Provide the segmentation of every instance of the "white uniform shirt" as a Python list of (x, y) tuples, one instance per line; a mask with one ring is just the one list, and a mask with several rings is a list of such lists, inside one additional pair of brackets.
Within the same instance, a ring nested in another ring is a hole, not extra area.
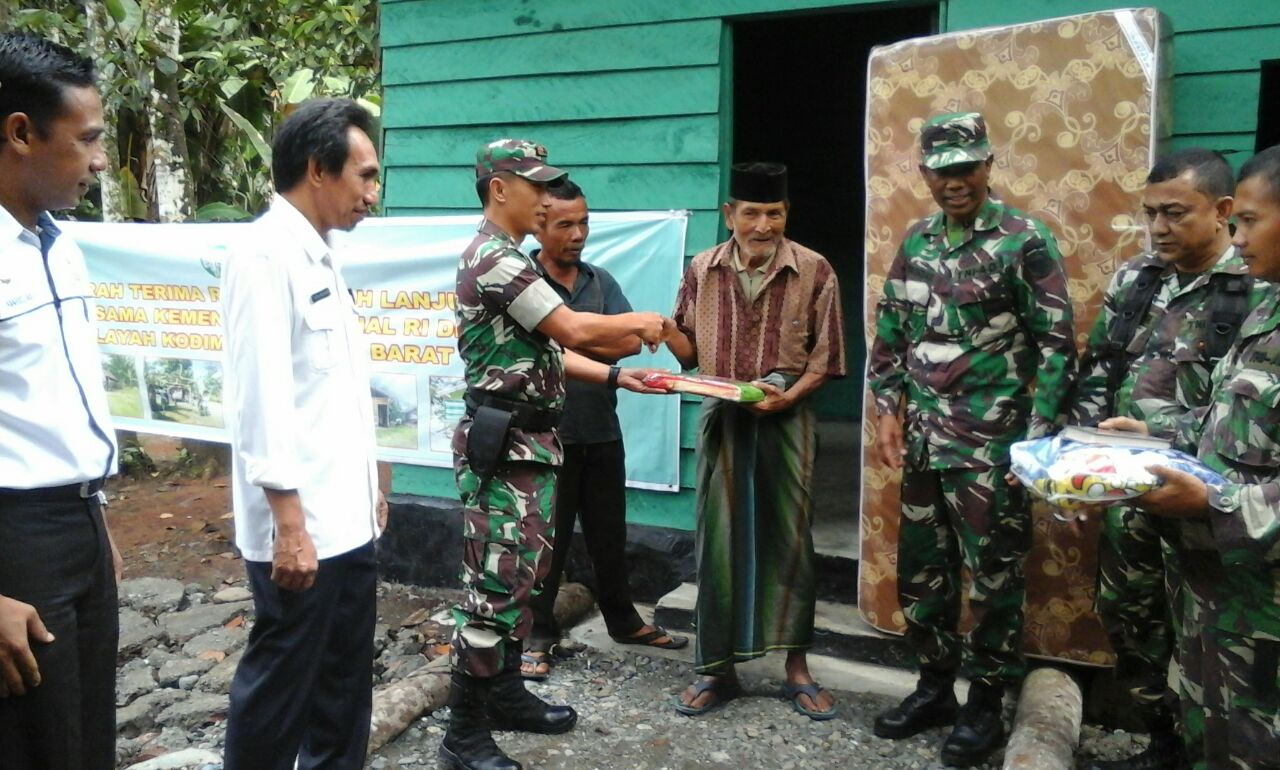
[[(69, 236), (61, 235), (48, 214), (41, 214), (38, 234), (28, 230), (0, 205), (0, 487), (27, 489), (51, 487), (103, 478), (116, 472), (117, 447), (104, 389), (101, 356), (97, 343), (92, 291), (81, 250)], [(53, 241), (46, 258), (41, 247), (41, 235)]]
[(298, 491), (305, 516), (305, 526), (321, 559), (339, 556), (376, 538), (377, 479), (373, 412), (368, 371), (368, 346), (361, 332), (352, 298), (326, 243), (300, 212), (278, 195), (266, 213), (250, 226), (251, 234), (223, 265), (221, 298), (225, 327), (225, 379), (233, 455), (233, 499), (237, 545), (248, 561), (272, 561), (274, 532), (273, 518), (263, 488)]

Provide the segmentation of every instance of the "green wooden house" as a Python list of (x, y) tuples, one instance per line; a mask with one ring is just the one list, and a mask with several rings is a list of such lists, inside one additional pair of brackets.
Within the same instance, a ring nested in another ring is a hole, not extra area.
[[(918, 36), (1048, 18), (1123, 6), (1104, 0), (460, 0), (382, 0), (381, 37), (383, 47), (385, 206), (390, 216), (476, 213), (471, 162), (476, 146), (499, 136), (528, 136), (548, 146), (552, 163), (570, 169), (595, 210), (690, 209), (689, 256), (726, 237), (719, 212), (731, 163), (755, 158), (787, 162), (795, 179), (789, 235), (829, 256), (842, 279), (852, 377), (827, 386), (819, 396), (825, 449), (818, 503), (846, 522), (853, 522), (861, 398), (863, 258), (863, 133), (866, 60), (871, 47)], [(1173, 146), (1201, 145), (1234, 152), (1237, 165), (1256, 148), (1280, 141), (1280, 0), (1154, 0), (1172, 27)], [(693, 401), (683, 404), (682, 492), (675, 494), (631, 490), (629, 516), (632, 523), (684, 530), (692, 529)], [(397, 465), (392, 482), (397, 493), (456, 499), (449, 470)], [(855, 546), (835, 536), (836, 548)]]

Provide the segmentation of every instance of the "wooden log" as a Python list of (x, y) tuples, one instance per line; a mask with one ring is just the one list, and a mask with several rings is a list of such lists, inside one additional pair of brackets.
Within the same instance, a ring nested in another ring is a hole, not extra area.
[(150, 759), (130, 766), (127, 770), (185, 770), (189, 768), (197, 768), (210, 764), (221, 766), (222, 756), (209, 750), (188, 748)]
[[(450, 669), (448, 656), (441, 656), (403, 678), (379, 688), (374, 691), (368, 752), (372, 753), (393, 740), (419, 717), (445, 705), (449, 687)], [(568, 629), (583, 619), (594, 606), (594, 597), (583, 584), (569, 583), (561, 586), (555, 607), (555, 616), (561, 629)]]
[(370, 754), (394, 739), (419, 717), (443, 706), (447, 697), (450, 673), (449, 656), (443, 655), (401, 679), (379, 688), (374, 691), (368, 749)]
[(1079, 687), (1069, 675), (1053, 668), (1044, 667), (1033, 670), (1023, 683), (1013, 728), (1005, 753), (1004, 770), (1071, 770), (1075, 767), (1074, 753), (1078, 744), (1082, 717), (1082, 697)]

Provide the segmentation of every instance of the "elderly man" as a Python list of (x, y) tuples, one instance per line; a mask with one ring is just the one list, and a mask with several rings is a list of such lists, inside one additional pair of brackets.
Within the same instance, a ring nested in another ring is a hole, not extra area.
[[(573, 538), (575, 521), (580, 520), (594, 575), (597, 602), (610, 635), (621, 643), (678, 649), (688, 645), (687, 637), (671, 636), (663, 629), (643, 622), (631, 599), (626, 560), (625, 452), (618, 418), (616, 392), (606, 385), (572, 380), (566, 383), (566, 395), (559, 433), (565, 451), (556, 486), (553, 526), (557, 534), (548, 572), (540, 582), (531, 604), (533, 623), (521, 669), (526, 679), (539, 680), (547, 678), (561, 634), (553, 613), (559, 586)], [(550, 205), (535, 234), (541, 248), (531, 253), (548, 283), (572, 310), (609, 315), (631, 312), (631, 305), (610, 272), (581, 260), (590, 230), (588, 203), (580, 187), (569, 179), (549, 188)], [(631, 335), (613, 342), (577, 350), (583, 355), (610, 365), (641, 351), (640, 337)]]
[(644, 392), (643, 371), (611, 366), (562, 349), (607, 345), (634, 336), (652, 345), (660, 341), (667, 323), (658, 313), (632, 312), (609, 315), (571, 310), (518, 247), (546, 218), (549, 185), (563, 181), (566, 172), (546, 164), (546, 148), (524, 140), (503, 138), (481, 147), (476, 156), (476, 189), (485, 213), (479, 231), (460, 257), (457, 275), (459, 353), (465, 365), (467, 414), (459, 423), (453, 439), (455, 473), (463, 506), (463, 581), (468, 595), (454, 610), (450, 723), (439, 752), (445, 767), (457, 770), (518, 770), (522, 766), (501, 751), (492, 738), (491, 728), (558, 734), (573, 728), (577, 715), (571, 707), (549, 705), (525, 689), (520, 671), (522, 646), (532, 623), (529, 602), (537, 580), (545, 575), (555, 534), (551, 513), (556, 474), (564, 455), (557, 431), (565, 396), (564, 377)]
[[(1280, 306), (1271, 283), (1271, 292), (1242, 323), (1237, 341), (1214, 370), (1208, 406), (1180, 422), (1177, 447), (1195, 452), (1200, 460), (1224, 477), (1225, 483), (1208, 485), (1195, 476), (1166, 468), (1152, 468), (1165, 484), (1135, 501), (1142, 510), (1159, 517), (1173, 530), (1170, 572), (1178, 578), (1183, 595), (1178, 654), (1184, 739), (1195, 770), (1280, 768), (1280, 600), (1280, 381)], [(1237, 225), (1233, 240), (1252, 277), (1269, 282), (1280, 281), (1280, 149), (1278, 145), (1256, 155), (1241, 167), (1233, 201)], [(1144, 423), (1123, 416), (1102, 422), (1103, 427), (1146, 430)]]
[[(942, 749), (943, 762), (956, 766), (979, 764), (1004, 741), (1001, 708), (1004, 687), (1017, 684), (1025, 670), (1020, 650), (1024, 592), (1022, 563), (1031, 541), (1030, 512), (1021, 490), (1004, 482), (1012, 442), (1045, 434), (1056, 424), (1072, 382), (1076, 358), (1070, 301), (1055, 239), (1045, 224), (993, 198), (987, 185), (993, 160), (984, 119), (975, 112), (933, 117), (922, 126), (920, 172), (940, 211), (911, 225), (892, 264), (877, 311), (876, 337), (869, 358), (868, 379), (879, 417), (875, 450), (884, 464), (903, 471), (898, 556), (898, 594), (921, 673), (917, 690), (874, 722), (879, 737), (905, 738), (931, 727), (955, 724)], [(977, 623), (963, 640), (958, 633), (961, 566), (973, 576), (968, 600)], [(952, 684), (963, 662), (971, 683), (967, 705), (958, 711)]]
[(272, 176), (277, 192), (267, 212), (252, 224), (253, 236), (224, 264), (222, 292), (226, 349), (225, 363), (233, 457), (232, 485), (237, 545), (243, 554), (257, 617), (231, 686), (225, 761), (226, 770), (277, 770), (323, 768), (354, 770), (363, 767), (370, 724), (377, 572), (374, 543), (385, 521), (385, 503), (378, 488), (367, 351), (351, 296), (327, 239), (332, 230), (352, 230), (378, 201), (379, 161), (370, 138), (371, 116), (352, 100), (315, 100), (300, 106), (280, 127), (273, 142)]
[(760, 403), (744, 405), (708, 398), (703, 401), (699, 424), (696, 496), (698, 575), (696, 670), (702, 677), (679, 695), (674, 708), (686, 715), (702, 715), (740, 693), (734, 665), (776, 650), (787, 650), (785, 695), (797, 711), (819, 721), (836, 715), (834, 698), (814, 682), (807, 668), (807, 650), (812, 645), (815, 597), (810, 490), (816, 446), (815, 417), (807, 399), (825, 382), (847, 373), (837, 275), (824, 257), (784, 237), (789, 211), (786, 167), (776, 163), (747, 163), (733, 166), (724, 217), (732, 238), (695, 256), (682, 280), (666, 345), (685, 368), (698, 367), (702, 374), (756, 382), (768, 395)]
[(92, 63), (63, 46), (20, 33), (0, 33), (0, 758), (0, 764), (13, 770), (108, 770), (115, 766), (115, 661), (118, 632), (116, 583), (121, 565), (108, 536), (100, 489), (105, 477), (115, 473), (117, 455), (93, 324), (92, 292), (81, 251), (69, 237), (61, 234), (48, 211), (74, 207), (108, 162), (100, 140), (106, 127)]
[[(1269, 293), (1253, 282), (1231, 241), (1229, 226), (1235, 180), (1228, 164), (1218, 153), (1194, 147), (1158, 159), (1149, 173), (1141, 202), (1153, 250), (1137, 257), (1117, 271), (1106, 293), (1082, 362), (1071, 423), (1092, 426), (1107, 416), (1120, 415), (1146, 421), (1152, 433), (1172, 438), (1179, 418), (1208, 402), (1212, 369), (1235, 339), (1244, 316)], [(1177, 767), (1183, 755), (1182, 741), (1175, 728), (1173, 710), (1176, 699), (1167, 684), (1175, 637), (1166, 585), (1178, 586), (1176, 575), (1166, 579), (1161, 535), (1172, 528), (1136, 508), (1126, 505), (1106, 509), (1099, 550), (1100, 576), (1097, 609), (1117, 657), (1116, 676), (1127, 688), (1152, 739), (1146, 750), (1130, 758), (1094, 763), (1095, 770), (1154, 770)]]

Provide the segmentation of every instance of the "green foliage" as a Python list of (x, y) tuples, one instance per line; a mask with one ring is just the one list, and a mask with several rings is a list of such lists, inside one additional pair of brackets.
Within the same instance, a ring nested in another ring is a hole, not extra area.
[(115, 354), (107, 354), (104, 361), (104, 371), (115, 379), (120, 386), (137, 387), (137, 374), (134, 364), (134, 359), (127, 356)]
[[(202, 221), (237, 218), (263, 209), (270, 193), (269, 142), (275, 125), (298, 103), (312, 96), (350, 96), (379, 115), (378, 9), (375, 0), (223, 0), (214, 4), (200, 0), (104, 0), (98, 40), (85, 10), (97, 0), (0, 0), (0, 17), (10, 26), (44, 35), (90, 55), (98, 66), (104, 103), (117, 139), (118, 154), (111, 171), (125, 188), (127, 217), (141, 218), (154, 209), (148, 171), (151, 142), (147, 105), (153, 88), (175, 96), (186, 139), (187, 163), (195, 186), (191, 207)], [(159, 21), (167, 15), (177, 23), (178, 41), (176, 58)], [(98, 213), (98, 203), (90, 202), (80, 213), (92, 216)]]
[(138, 440), (136, 434), (122, 441), (119, 453), (119, 463), (122, 474), (136, 476), (145, 473), (154, 473), (156, 469), (156, 464)]

